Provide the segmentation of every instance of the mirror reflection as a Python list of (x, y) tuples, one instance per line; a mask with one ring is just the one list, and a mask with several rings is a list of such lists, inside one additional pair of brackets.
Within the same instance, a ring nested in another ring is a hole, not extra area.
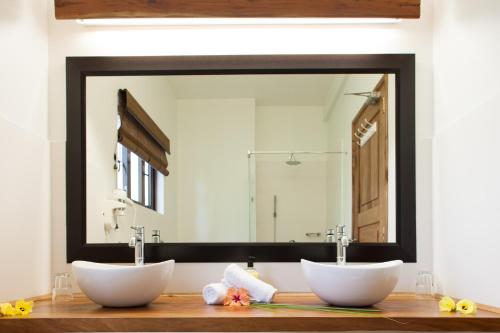
[(337, 225), (344, 225), (350, 239), (359, 242), (395, 242), (395, 75), (381, 74), (297, 74), (86, 77), (86, 181), (87, 243), (128, 243), (133, 225), (145, 226), (146, 242), (335, 242), (332, 232)]

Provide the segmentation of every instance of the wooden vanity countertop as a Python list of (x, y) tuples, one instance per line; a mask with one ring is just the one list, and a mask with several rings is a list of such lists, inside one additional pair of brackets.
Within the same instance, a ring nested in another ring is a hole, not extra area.
[[(435, 298), (418, 299), (412, 294), (393, 294), (374, 307), (382, 311), (375, 314), (352, 314), (284, 309), (273, 309), (239, 308), (205, 305), (200, 295), (163, 295), (147, 307), (133, 308), (104, 308), (92, 302), (83, 295), (77, 294), (72, 301), (62, 304), (52, 305), (49, 297), (42, 297), (36, 301), (33, 313), (25, 318), (0, 318), (0, 332), (35, 332), (39, 333), (50, 332), (267, 332), (358, 331), (481, 331), (500, 332), (500, 312), (493, 308), (480, 308), (476, 315), (463, 315), (456, 313), (441, 313), (438, 309), (438, 302)], [(278, 294), (274, 302), (305, 305), (325, 305), (322, 301), (312, 294)]]

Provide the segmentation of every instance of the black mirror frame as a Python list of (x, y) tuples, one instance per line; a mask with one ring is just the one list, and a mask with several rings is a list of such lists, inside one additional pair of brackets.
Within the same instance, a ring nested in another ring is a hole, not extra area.
[[(352, 262), (375, 262), (398, 259), (408, 262), (416, 262), (415, 131), (415, 54), (376, 54), (346, 55), (255, 55), (233, 56), (157, 56), (135, 57), (66, 57), (67, 138), (66, 149), (66, 193), (67, 263), (77, 260), (122, 263), (134, 261), (134, 251), (125, 244), (90, 244), (86, 242), (86, 76), (158, 75), (261, 74), (361, 73), (394, 73), (396, 77), (396, 243), (354, 243), (349, 246), (348, 260)], [(334, 243), (172, 243), (152, 244), (146, 243), (145, 248), (146, 262), (157, 262), (173, 258), (178, 262), (244, 262), (250, 254), (262, 262), (296, 262), (303, 258), (315, 261), (327, 262), (336, 261), (336, 247)]]

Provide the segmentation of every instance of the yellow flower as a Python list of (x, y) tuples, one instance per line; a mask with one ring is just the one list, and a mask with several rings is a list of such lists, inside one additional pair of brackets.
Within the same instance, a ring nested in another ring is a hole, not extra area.
[(24, 299), (19, 299), (21, 300), (16, 301), (15, 307), (17, 312), (22, 315), (27, 315), (32, 312), (33, 304), (35, 302), (31, 301), (27, 301), (29, 302), (24, 301)]
[(4, 316), (14, 316), (17, 314), (17, 310), (9, 303), (2, 303), (4, 304), (0, 304), (0, 313)]
[(447, 296), (443, 296), (439, 302), (439, 308), (441, 312), (450, 312), (454, 311), (456, 307), (454, 302), (453, 299)]
[(477, 308), (476, 304), (472, 301), (468, 299), (463, 299), (459, 301), (456, 306), (457, 310), (461, 312), (463, 314), (475, 314), (477, 310)]

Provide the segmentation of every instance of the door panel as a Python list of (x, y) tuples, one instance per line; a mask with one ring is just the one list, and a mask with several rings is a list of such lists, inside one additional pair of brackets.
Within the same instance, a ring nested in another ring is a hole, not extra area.
[[(387, 99), (388, 76), (385, 74), (374, 90), (380, 92), (381, 96), (375, 104), (365, 103), (352, 122), (352, 154), (353, 208), (353, 219), (352, 223), (353, 237), (360, 242), (387, 242), (387, 202), (388, 180), (387, 176), (388, 162), (388, 153), (387, 126), (388, 122)], [(370, 137), (362, 143), (356, 135), (358, 129), (364, 129), (370, 124), (376, 129)]]
[(380, 227), (379, 223), (375, 223), (363, 227), (359, 229), (359, 236), (358, 234), (359, 239), (363, 239), (366, 242), (367, 239), (371, 240), (374, 239), (379, 239), (379, 231)]
[(378, 184), (378, 133), (376, 133), (364, 146), (359, 149), (359, 156), (360, 178), (359, 180), (360, 184), (364, 184), (364, 186), (360, 187), (360, 205), (363, 206), (378, 198), (379, 193)]

